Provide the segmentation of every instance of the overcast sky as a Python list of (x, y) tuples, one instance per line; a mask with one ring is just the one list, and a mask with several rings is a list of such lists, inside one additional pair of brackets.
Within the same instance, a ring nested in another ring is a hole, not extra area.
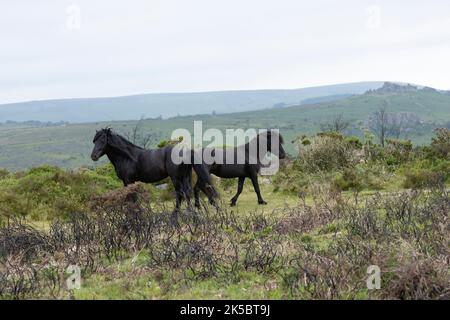
[(0, 4), (0, 103), (57, 98), (111, 96), (158, 92), (185, 92), (242, 89), (295, 88), (338, 83), (377, 80), (409, 82), (450, 90), (450, 0), (413, 1), (409, 0), (352, 1), (246, 0), (134, 0), (122, 1), (92, 0), (67, 1), (61, 0), (20, 0), (10, 1), (2, 0)]

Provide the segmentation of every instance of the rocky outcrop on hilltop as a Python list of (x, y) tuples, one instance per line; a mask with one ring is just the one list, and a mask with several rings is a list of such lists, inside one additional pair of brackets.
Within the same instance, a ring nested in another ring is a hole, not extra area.
[(409, 84), (405, 84), (389, 82), (385, 82), (382, 87), (379, 88), (374, 90), (370, 90), (365, 93), (374, 94), (372, 93), (379, 94), (384, 94), (388, 93), (392, 94), (393, 93), (397, 94), (413, 92), (421, 91), (424, 92), (439, 92), (439, 91), (433, 88), (424, 86), (417, 86)]
[(368, 91), (367, 93), (377, 93), (381, 94), (388, 93), (402, 93), (411, 92), (419, 90), (419, 88), (410, 84), (401, 84), (390, 82), (385, 82), (381, 88), (373, 90)]

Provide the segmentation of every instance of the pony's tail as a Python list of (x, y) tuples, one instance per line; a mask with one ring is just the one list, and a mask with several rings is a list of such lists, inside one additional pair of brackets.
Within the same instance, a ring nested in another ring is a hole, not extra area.
[(212, 184), (211, 178), (205, 164), (193, 164), (193, 168), (197, 176), (198, 181), (201, 189), (207, 196), (211, 203), (212, 201), (213, 203), (214, 198), (218, 197), (218, 193)]
[(199, 157), (198, 151), (192, 150), (191, 153), (191, 160), (192, 166), (197, 176), (198, 184), (200, 188), (207, 196), (210, 202), (213, 203), (215, 198), (219, 195), (212, 183), (211, 177), (206, 165), (201, 161), (201, 163), (195, 163), (200, 161), (196, 161), (196, 157)]

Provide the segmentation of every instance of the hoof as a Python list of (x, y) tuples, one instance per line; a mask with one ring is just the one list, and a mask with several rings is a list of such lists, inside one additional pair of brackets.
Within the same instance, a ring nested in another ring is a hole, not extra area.
[(236, 202), (231, 202), (230, 205), (232, 207), (236, 206)]
[(261, 205), (267, 205), (267, 202), (263, 200), (264, 201), (258, 201), (258, 204)]

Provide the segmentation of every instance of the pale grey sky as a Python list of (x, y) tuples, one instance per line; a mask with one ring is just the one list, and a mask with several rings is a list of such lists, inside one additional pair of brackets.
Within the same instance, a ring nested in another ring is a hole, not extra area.
[(58, 98), (110, 96), (157, 92), (185, 92), (242, 89), (295, 88), (338, 83), (375, 80), (402, 81), (450, 90), (450, 0), (411, 1), (401, 0), (380, 1), (352, 0), (343, 1), (255, 0), (134, 0), (122, 1), (92, 0), (41, 0), (37, 1), (21, 0), (10, 1), (2, 0), (0, 4), (0, 103)]

